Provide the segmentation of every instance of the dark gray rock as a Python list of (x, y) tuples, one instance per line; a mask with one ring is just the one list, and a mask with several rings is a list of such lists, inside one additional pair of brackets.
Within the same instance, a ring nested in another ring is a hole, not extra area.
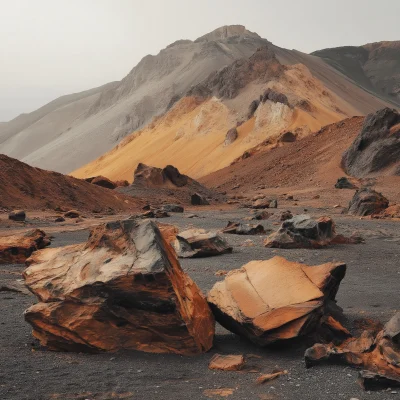
[(226, 137), (224, 143), (225, 146), (227, 146), (231, 144), (236, 140), (238, 136), (238, 132), (236, 128), (232, 128), (227, 132)]
[(12, 211), (8, 216), (9, 220), (17, 221), (22, 222), (20, 221), (25, 221), (26, 217), (26, 215), (25, 211), (21, 210), (14, 210), (16, 211)]
[(335, 185), (335, 188), (340, 189), (355, 189), (356, 187), (345, 177), (340, 177)]
[(191, 195), (191, 204), (194, 205), (209, 205), (209, 203), (207, 199), (205, 197), (198, 193), (194, 193), (196, 194)]
[(184, 207), (176, 204), (167, 204), (162, 206), (162, 210), (168, 213), (169, 212), (179, 213), (183, 213), (184, 211)]
[(264, 234), (266, 233), (264, 228), (261, 224), (253, 225), (249, 224), (237, 223), (229, 221), (227, 227), (222, 230), (223, 233), (227, 234), (248, 235), (259, 235)]
[(381, 194), (369, 188), (364, 188), (357, 191), (356, 192), (353, 197), (349, 204), (348, 210), (348, 214), (356, 216), (366, 216), (371, 215), (378, 214), (385, 210), (389, 205), (389, 200)]

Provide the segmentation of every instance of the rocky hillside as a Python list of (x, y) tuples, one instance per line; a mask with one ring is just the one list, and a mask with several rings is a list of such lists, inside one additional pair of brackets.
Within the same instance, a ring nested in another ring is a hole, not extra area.
[(319, 57), (351, 79), (356, 83), (367, 90), (391, 101), (400, 107), (400, 41), (370, 43), (363, 46), (350, 46), (326, 49), (314, 52), (313, 54)]

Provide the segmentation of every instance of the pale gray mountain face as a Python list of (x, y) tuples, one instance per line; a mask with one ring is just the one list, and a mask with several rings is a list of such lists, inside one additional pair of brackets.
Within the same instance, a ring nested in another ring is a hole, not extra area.
[(109, 150), (128, 134), (144, 126), (154, 117), (164, 112), (170, 103), (172, 98), (176, 99), (185, 94), (191, 87), (204, 79), (211, 73), (229, 64), (236, 59), (251, 56), (257, 48), (268, 42), (241, 26), (234, 26), (221, 28), (194, 41), (182, 40), (176, 42), (164, 49), (156, 56), (149, 55), (143, 58), (122, 81), (110, 84), (98, 89), (60, 98), (32, 113), (22, 115), (0, 127), (0, 152), (19, 159), (31, 165), (66, 173), (74, 170)]

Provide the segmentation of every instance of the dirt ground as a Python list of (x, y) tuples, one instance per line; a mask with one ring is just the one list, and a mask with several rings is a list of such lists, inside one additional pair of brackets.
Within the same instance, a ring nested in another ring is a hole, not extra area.
[[(212, 398), (278, 400), (399, 399), (400, 389), (365, 393), (356, 382), (358, 371), (342, 365), (328, 365), (305, 369), (303, 354), (307, 344), (299, 343), (273, 348), (260, 348), (218, 326), (213, 349), (206, 354), (190, 358), (174, 355), (162, 355), (133, 352), (94, 355), (50, 352), (40, 346), (31, 336), (30, 327), (24, 320), (22, 312), (35, 301), (34, 296), (11, 292), (0, 292), (0, 399), (16, 399), (42, 400), (49, 399), (156, 399), (203, 399)], [(348, 320), (348, 326), (357, 333), (357, 319), (372, 318), (385, 322), (400, 308), (400, 221), (362, 219), (340, 215), (341, 209), (309, 208), (308, 213), (315, 216), (330, 215), (336, 220), (338, 232), (348, 235), (356, 231), (366, 239), (366, 243), (357, 245), (337, 245), (321, 250), (277, 250), (262, 247), (263, 236), (224, 235), (235, 248), (232, 254), (209, 258), (180, 260), (182, 267), (206, 293), (219, 278), (214, 274), (219, 270), (230, 270), (238, 268), (251, 260), (267, 259), (276, 255), (313, 265), (335, 260), (346, 262), (348, 269), (339, 291), (337, 299)], [(251, 215), (247, 209), (231, 209), (213, 210), (206, 208), (193, 210), (199, 217), (188, 219), (185, 212), (159, 221), (178, 225), (181, 229), (192, 226), (215, 230), (225, 227), (229, 220), (240, 220)], [(71, 223), (62, 226), (36, 219), (35, 226), (42, 226), (54, 236), (52, 246), (61, 246), (85, 241), (88, 235), (87, 226), (103, 221), (101, 219), (85, 221), (79, 228)], [(209, 359), (217, 352), (224, 354), (244, 354), (247, 360), (247, 368), (240, 372), (224, 372), (208, 370)], [(0, 265), (0, 281), (19, 279), (24, 265)], [(260, 373), (268, 373), (277, 367), (288, 370), (288, 374), (262, 386), (255, 383)], [(267, 230), (278, 229), (276, 214), (289, 208), (296, 214), (303, 212), (304, 205), (293, 207), (283, 202), (275, 215), (262, 223)], [(4, 217), (0, 227), (0, 235), (26, 228), (5, 224)], [(256, 246), (241, 247), (246, 239), (251, 239)]]

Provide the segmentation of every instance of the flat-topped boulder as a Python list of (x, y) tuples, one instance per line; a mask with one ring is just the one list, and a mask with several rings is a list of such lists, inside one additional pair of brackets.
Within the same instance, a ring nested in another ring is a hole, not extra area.
[(261, 235), (266, 233), (264, 228), (263, 225), (259, 224), (245, 224), (238, 222), (233, 222), (229, 221), (227, 227), (225, 227), (222, 231), (222, 233), (228, 234), (247, 235)]
[(214, 256), (231, 253), (233, 249), (217, 232), (209, 232), (203, 229), (189, 229), (176, 235), (176, 239), (173, 243), (176, 252), (180, 258), (197, 258)]
[(257, 344), (263, 346), (279, 341), (291, 339), (313, 333), (316, 329), (325, 312), (325, 308), (328, 303), (334, 300), (341, 281), (345, 275), (346, 265), (342, 263), (329, 263), (317, 266), (311, 266), (289, 261), (281, 257), (275, 257), (269, 260), (259, 261), (252, 261), (241, 268), (228, 273), (223, 281), (217, 282), (208, 294), (207, 298), (217, 321), (224, 327), (232, 332), (245, 337)]
[(33, 334), (43, 345), (52, 350), (81, 351), (116, 351), (122, 349), (130, 349), (148, 352), (193, 355), (209, 350), (212, 345), (214, 333), (214, 319), (205, 299), (198, 287), (182, 270), (173, 250), (153, 221), (124, 220), (101, 225), (93, 229), (86, 243), (36, 252), (27, 262), (28, 267), (23, 274), (27, 287), (38, 297), (39, 302), (25, 311), (25, 320), (33, 326)]
[(10, 235), (11, 236), (0, 237), (0, 264), (15, 264), (24, 263), (31, 255), (34, 251), (45, 248), (47, 246), (51, 243), (49, 238), (43, 230), (35, 229), (22, 234)]

